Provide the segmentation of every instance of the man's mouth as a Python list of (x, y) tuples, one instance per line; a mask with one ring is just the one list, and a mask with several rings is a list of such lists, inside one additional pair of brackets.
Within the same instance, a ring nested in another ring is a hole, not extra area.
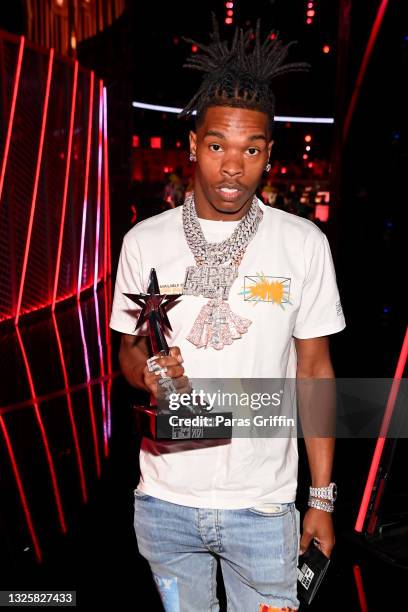
[(234, 188), (221, 187), (220, 190), (221, 191), (225, 193), (234, 193), (240, 190)]
[(243, 190), (242, 189), (237, 187), (232, 187), (222, 186), (216, 188), (217, 192), (219, 192), (224, 200), (232, 201), (239, 197)]

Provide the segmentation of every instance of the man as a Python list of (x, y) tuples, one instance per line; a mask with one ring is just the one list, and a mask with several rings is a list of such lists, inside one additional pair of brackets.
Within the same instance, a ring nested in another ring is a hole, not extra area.
[[(269, 82), (284, 71), (306, 69), (306, 64), (283, 64), (289, 47), (269, 35), (262, 45), (258, 23), (255, 36), (237, 31), (231, 47), (221, 40), (215, 26), (210, 45), (205, 46), (186, 64), (206, 73), (201, 87), (181, 115), (197, 112), (195, 130), (190, 131), (190, 159), (196, 163), (193, 193), (188, 194), (183, 206), (163, 213), (136, 225), (125, 235), (119, 263), (110, 327), (122, 333), (119, 359), (122, 371), (129, 384), (157, 395), (159, 377), (170, 378), (175, 382), (196, 377), (221, 382), (225, 378), (259, 379), (334, 378), (327, 336), (345, 328), (327, 237), (311, 222), (262, 204), (254, 195), (271, 154), (274, 99)], [(148, 560), (166, 612), (219, 610), (215, 582), (217, 558), (221, 564), (229, 610), (243, 612), (270, 612), (274, 610), (296, 610), (299, 604), (296, 589), (298, 555), (313, 539), (328, 557), (334, 544), (331, 473), (334, 441), (328, 437), (306, 439), (313, 488), (303, 523), (303, 534), (300, 542), (299, 512), (295, 506), (298, 455), (296, 438), (233, 438), (227, 441), (155, 441), (143, 438), (140, 453), (141, 479), (135, 492), (135, 530), (140, 553)], [(162, 293), (184, 293), (169, 312), (173, 332), (169, 335), (170, 355), (157, 360), (162, 368), (151, 372), (145, 327), (134, 331), (138, 309), (123, 293), (146, 293), (150, 268), (155, 267)]]

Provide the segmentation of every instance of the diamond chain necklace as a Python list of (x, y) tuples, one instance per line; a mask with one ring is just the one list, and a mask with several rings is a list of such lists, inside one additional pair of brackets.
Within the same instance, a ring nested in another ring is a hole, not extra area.
[(197, 216), (193, 193), (189, 193), (185, 199), (182, 212), (183, 227), (187, 242), (195, 258), (196, 266), (187, 266), (183, 291), (184, 295), (202, 296), (210, 299), (201, 309), (187, 338), (191, 342), (199, 348), (204, 347), (210, 347), (220, 350), (242, 336), (247, 330), (252, 321), (231, 311), (230, 307), (227, 301), (231, 287), (238, 275), (238, 267), (249, 243), (255, 235), (264, 213), (259, 206), (255, 195), (252, 201), (251, 206), (230, 237), (218, 243), (211, 243), (206, 241)]
[(208, 243), (205, 238), (197, 216), (193, 191), (186, 196), (183, 208), (183, 227), (187, 242), (194, 256), (197, 265), (220, 265), (229, 262), (234, 266), (238, 267), (248, 245), (251, 240), (256, 233), (260, 222), (263, 216), (263, 212), (259, 207), (256, 196), (254, 195), (251, 206), (246, 214), (230, 236), (221, 242), (217, 243)]

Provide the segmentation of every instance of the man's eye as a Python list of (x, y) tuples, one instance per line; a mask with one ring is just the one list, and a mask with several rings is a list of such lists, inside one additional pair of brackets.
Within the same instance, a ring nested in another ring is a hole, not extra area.
[(217, 152), (221, 150), (221, 145), (217, 144), (211, 144), (210, 147), (211, 150)]
[(253, 147), (252, 147), (248, 149), (248, 151), (250, 155), (250, 156), (254, 156), (258, 154), (259, 152), (259, 150)]

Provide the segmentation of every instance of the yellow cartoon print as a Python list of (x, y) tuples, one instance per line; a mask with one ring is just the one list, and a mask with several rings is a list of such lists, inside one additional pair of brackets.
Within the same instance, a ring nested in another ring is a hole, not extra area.
[(244, 276), (244, 286), (238, 295), (244, 295), (244, 300), (256, 303), (261, 302), (272, 302), (284, 309), (284, 304), (291, 304), (290, 299), (290, 278), (284, 277), (266, 276), (262, 273), (257, 273), (256, 276)]

